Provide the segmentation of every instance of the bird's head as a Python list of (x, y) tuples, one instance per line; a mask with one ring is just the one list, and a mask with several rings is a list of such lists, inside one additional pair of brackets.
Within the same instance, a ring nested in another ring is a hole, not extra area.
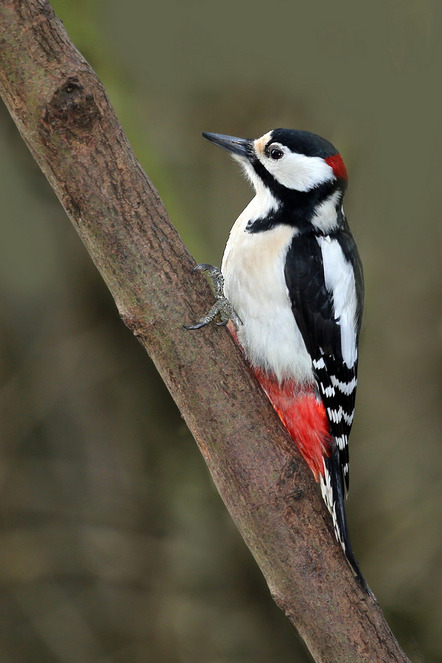
[(213, 133), (202, 133), (205, 138), (228, 151), (240, 162), (257, 191), (263, 185), (271, 190), (274, 196), (280, 199), (291, 191), (305, 193), (316, 189), (324, 185), (337, 185), (342, 191), (346, 187), (347, 173), (344, 163), (339, 153), (331, 143), (315, 134), (306, 131), (283, 129), (275, 129), (254, 140)]

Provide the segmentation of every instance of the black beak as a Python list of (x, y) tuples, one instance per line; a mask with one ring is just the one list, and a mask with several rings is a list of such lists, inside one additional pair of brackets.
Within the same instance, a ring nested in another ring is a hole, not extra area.
[(242, 157), (249, 158), (252, 150), (252, 141), (248, 139), (235, 137), (216, 133), (202, 132), (203, 137), (217, 145), (229, 151)]

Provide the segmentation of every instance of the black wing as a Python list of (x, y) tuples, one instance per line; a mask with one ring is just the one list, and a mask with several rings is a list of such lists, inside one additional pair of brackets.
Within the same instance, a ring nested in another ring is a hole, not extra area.
[[(335, 315), (333, 293), (326, 287), (322, 251), (319, 238), (313, 233), (295, 235), (287, 255), (285, 270), (285, 278), (294, 315), (307, 349), (312, 358), (313, 368), (317, 383), (319, 394), (324, 404), (330, 424), (330, 429), (339, 451), (339, 463), (345, 490), (348, 490), (349, 474), (348, 438), (352, 425), (355, 402), (357, 375), (357, 361), (351, 366), (347, 366), (343, 358), (341, 349), (342, 323)], [(343, 260), (352, 263), (355, 278), (356, 300), (355, 343), (357, 344), (361, 320), (363, 300), (363, 284), (362, 269), (358, 253), (350, 231), (345, 227), (337, 233), (330, 235), (329, 242), (338, 242), (342, 252)]]
[(285, 270), (285, 278), (294, 315), (307, 349), (310, 354), (320, 397), (324, 404), (335, 444), (332, 454), (324, 459), (324, 475), (321, 479), (321, 489), (324, 500), (331, 514), (336, 537), (362, 586), (369, 591), (354, 556), (348, 533), (344, 503), (344, 499), (349, 483), (349, 469), (348, 438), (352, 425), (355, 401), (357, 374), (357, 358), (349, 367), (344, 360), (342, 350), (342, 338), (344, 321), (339, 319), (335, 312), (334, 293), (327, 287), (323, 261), (323, 242), (339, 242), (340, 251), (335, 252), (341, 261), (331, 266), (338, 271), (333, 280), (335, 284), (339, 276), (339, 266), (343, 267), (343, 274), (349, 262), (353, 266), (355, 294), (355, 324), (351, 325), (357, 347), (363, 304), (363, 282), (362, 269), (356, 246), (347, 226), (328, 238), (320, 238), (312, 233), (300, 234), (294, 237), (287, 255)]

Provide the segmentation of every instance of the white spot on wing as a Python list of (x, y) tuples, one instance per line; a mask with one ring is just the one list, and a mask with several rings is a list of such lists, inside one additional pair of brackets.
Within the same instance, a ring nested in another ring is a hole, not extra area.
[(313, 359), (313, 364), (314, 368), (318, 370), (326, 368), (326, 365), (324, 360), (322, 356), (319, 360), (315, 359)]
[(327, 408), (327, 414), (330, 422), (339, 423), (344, 420), (348, 426), (352, 426), (354, 415), (354, 411), (349, 414), (347, 414), (343, 409), (340, 405), (338, 410), (335, 409)]
[(348, 414), (343, 411), (342, 414), (343, 418), (347, 425), (347, 426), (351, 427), (353, 423), (354, 415), (354, 411), (350, 414)]
[(320, 386), (322, 393), (328, 398), (329, 398), (335, 395), (335, 391), (334, 387), (330, 386), (324, 388), (324, 386), (321, 382)]
[(330, 408), (327, 408), (327, 412), (330, 422), (339, 423), (341, 420), (341, 414), (339, 410), (335, 410)]
[(344, 450), (346, 447), (348, 443), (347, 436), (340, 436), (335, 438), (336, 443), (340, 451)]
[(341, 382), (336, 376), (332, 375), (331, 377), (331, 381), (334, 386), (338, 388), (340, 392), (346, 395), (350, 395), (356, 388), (357, 384), (357, 378), (355, 377), (348, 383)]

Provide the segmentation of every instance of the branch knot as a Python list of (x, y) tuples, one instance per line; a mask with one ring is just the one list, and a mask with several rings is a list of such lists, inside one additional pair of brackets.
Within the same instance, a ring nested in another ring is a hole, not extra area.
[(92, 128), (96, 121), (100, 116), (100, 112), (94, 97), (91, 93), (86, 90), (77, 76), (69, 76), (54, 93), (51, 100), (47, 106), (40, 123), (41, 129), (44, 133), (64, 133), (78, 138), (83, 134), (85, 130)]

